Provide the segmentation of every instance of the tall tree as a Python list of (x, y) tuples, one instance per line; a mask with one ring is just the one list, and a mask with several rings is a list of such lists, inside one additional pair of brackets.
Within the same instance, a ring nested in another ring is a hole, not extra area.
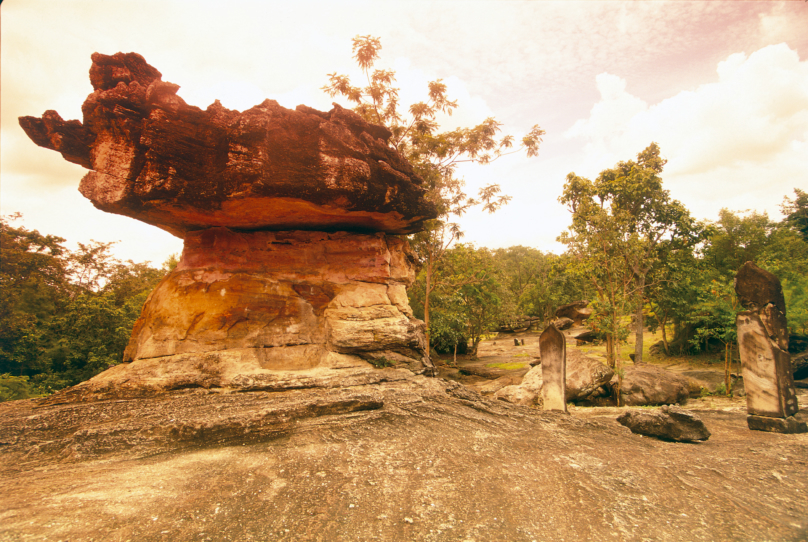
[[(431, 295), (436, 317), (429, 322), (436, 345), (445, 350), (456, 349), (459, 341), (472, 341), (467, 353), (476, 356), (478, 345), (486, 333), (498, 327), (503, 296), (501, 267), (490, 250), (460, 243), (447, 250), (442, 265), (436, 268)], [(415, 312), (419, 317), (423, 303), (425, 275), (421, 273), (410, 293), (410, 298), (415, 302), (421, 301)]]
[(781, 209), (785, 217), (784, 223), (801, 233), (803, 240), (808, 241), (808, 193), (795, 187), (795, 196), (792, 200), (785, 196)]
[(608, 315), (609, 336), (613, 342), (610, 354), (610, 363), (614, 363), (619, 347), (616, 341), (618, 337), (619, 318), (626, 306), (634, 306), (636, 339), (635, 364), (642, 361), (645, 295), (649, 274), (668, 252), (691, 249), (699, 239), (698, 227), (686, 208), (679, 201), (671, 199), (669, 192), (662, 188), (661, 173), (666, 162), (660, 155), (660, 149), (655, 142), (638, 154), (636, 161), (620, 162), (616, 167), (602, 171), (594, 182), (570, 173), (559, 201), (567, 205), (573, 216), (572, 226), (558, 239), (566, 244), (587, 270)]
[(486, 165), (503, 156), (523, 151), (530, 157), (537, 156), (541, 139), (545, 132), (536, 125), (523, 137), (519, 148), (514, 148), (514, 136), (508, 135), (500, 136), (501, 124), (491, 117), (477, 126), (441, 132), (438, 120), (439, 114), (451, 115), (458, 102), (449, 99), (446, 86), (441, 79), (428, 83), (427, 100), (411, 104), (404, 112), (399, 100), (398, 90), (395, 86), (395, 71), (374, 68), (382, 47), (379, 38), (367, 35), (354, 37), (352, 49), (354, 58), (365, 77), (365, 87), (353, 86), (348, 76), (329, 73), (329, 84), (322, 88), (331, 96), (343, 96), (355, 104), (354, 110), (369, 122), (386, 126), (392, 133), (389, 144), (404, 155), (423, 179), (428, 190), (428, 197), (437, 205), (440, 215), (436, 220), (427, 221), (424, 231), (412, 237), (413, 247), (423, 265), (425, 275), (424, 320), (427, 325), (427, 341), (429, 345), (430, 295), (434, 287), (432, 277), (437, 266), (453, 243), (462, 237), (462, 231), (454, 220), (473, 207), (480, 205), (485, 212), (494, 212), (511, 198), (501, 193), (499, 184), (491, 184), (481, 188), (476, 197), (470, 197), (464, 191), (464, 180), (455, 176), (457, 165), (463, 161)]
[(133, 325), (140, 313), (147, 296), (175, 261), (171, 259), (159, 270), (145, 263), (121, 262), (110, 253), (111, 243), (81, 243), (75, 252), (63, 247), (64, 239), (11, 225), (20, 215), (0, 219), (0, 371), (0, 400), (21, 398), (57, 390), (84, 380), (121, 361)]

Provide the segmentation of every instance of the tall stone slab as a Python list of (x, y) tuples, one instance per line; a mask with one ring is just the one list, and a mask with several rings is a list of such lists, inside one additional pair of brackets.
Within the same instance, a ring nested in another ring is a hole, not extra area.
[(564, 335), (551, 323), (540, 336), (540, 344), (542, 375), (543, 384), (542, 389), (543, 409), (548, 410), (559, 410), (567, 413), (566, 402), (566, 343)]
[(749, 429), (786, 433), (807, 432), (808, 428), (804, 422), (800, 422), (793, 417), (799, 410), (788, 348), (788, 334), (785, 302), (780, 283), (776, 276), (758, 267), (752, 262), (746, 262), (738, 271), (735, 281), (735, 289), (742, 306), (748, 310), (738, 314), (736, 321), (739, 346), (747, 403)]

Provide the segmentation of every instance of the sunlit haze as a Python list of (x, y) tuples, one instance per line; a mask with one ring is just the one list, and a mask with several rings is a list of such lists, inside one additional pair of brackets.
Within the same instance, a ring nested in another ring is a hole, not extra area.
[(558, 252), (564, 248), (554, 240), (569, 224), (569, 213), (558, 201), (567, 173), (591, 177), (620, 161), (630, 159), (655, 140), (667, 161), (663, 185), (699, 219), (716, 220), (720, 209), (764, 211), (779, 220), (779, 204), (797, 187), (808, 191), (808, 2), (519, 2), (438, 0), (423, 2), (138, 1), (5, 0), (0, 8), (2, 79), (0, 139), (0, 213), (23, 213), (22, 226), (66, 238), (68, 242), (119, 241), (114, 249), (119, 258), (160, 263), (181, 249), (181, 239), (130, 218), (100, 212), (76, 190), (86, 170), (29, 141), (16, 119), (54, 109), (65, 119), (81, 119), (81, 104), (92, 90), (88, 76), (92, 53), (138, 52), (163, 74), (163, 80), (181, 85), (178, 94), (189, 103), (204, 108), (216, 99), (231, 109), (245, 110), (270, 97), (291, 108), (301, 104), (328, 111), (333, 100), (321, 90), (331, 72), (347, 73), (357, 85), (363, 83), (351, 54), (351, 39), (359, 34), (379, 37), (383, 46), (378, 67), (395, 70), (403, 105), (424, 99), (428, 82), (442, 77), (460, 108), (442, 122), (443, 127), (470, 126), (493, 115), (516, 138), (538, 123), (547, 132), (537, 158), (513, 155), (486, 166), (473, 165), (460, 168), (469, 192), (495, 181), (514, 200), (492, 216), (473, 209), (461, 219), (466, 241), (493, 248), (521, 245)]

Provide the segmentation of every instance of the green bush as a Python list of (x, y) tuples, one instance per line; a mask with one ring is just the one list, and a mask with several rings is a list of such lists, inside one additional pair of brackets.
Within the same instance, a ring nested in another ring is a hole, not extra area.
[(31, 384), (27, 376), (13, 376), (7, 373), (0, 375), (0, 402), (31, 398), (39, 395), (32, 388)]

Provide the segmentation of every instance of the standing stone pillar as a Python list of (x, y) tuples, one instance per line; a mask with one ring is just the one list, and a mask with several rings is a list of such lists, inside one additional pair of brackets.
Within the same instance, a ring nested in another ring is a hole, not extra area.
[(805, 422), (799, 422), (793, 416), (799, 410), (794, 383), (790, 356), (788, 352), (788, 334), (785, 302), (780, 283), (776, 276), (758, 267), (752, 262), (746, 262), (739, 270), (735, 279), (735, 290), (740, 302), (747, 311), (739, 313), (736, 319), (738, 339), (747, 404), (749, 429), (785, 433), (797, 433), (808, 432)]
[(560, 410), (567, 413), (566, 402), (566, 343), (564, 335), (551, 323), (540, 336), (540, 345), (542, 376), (542, 394), (544, 410)]

